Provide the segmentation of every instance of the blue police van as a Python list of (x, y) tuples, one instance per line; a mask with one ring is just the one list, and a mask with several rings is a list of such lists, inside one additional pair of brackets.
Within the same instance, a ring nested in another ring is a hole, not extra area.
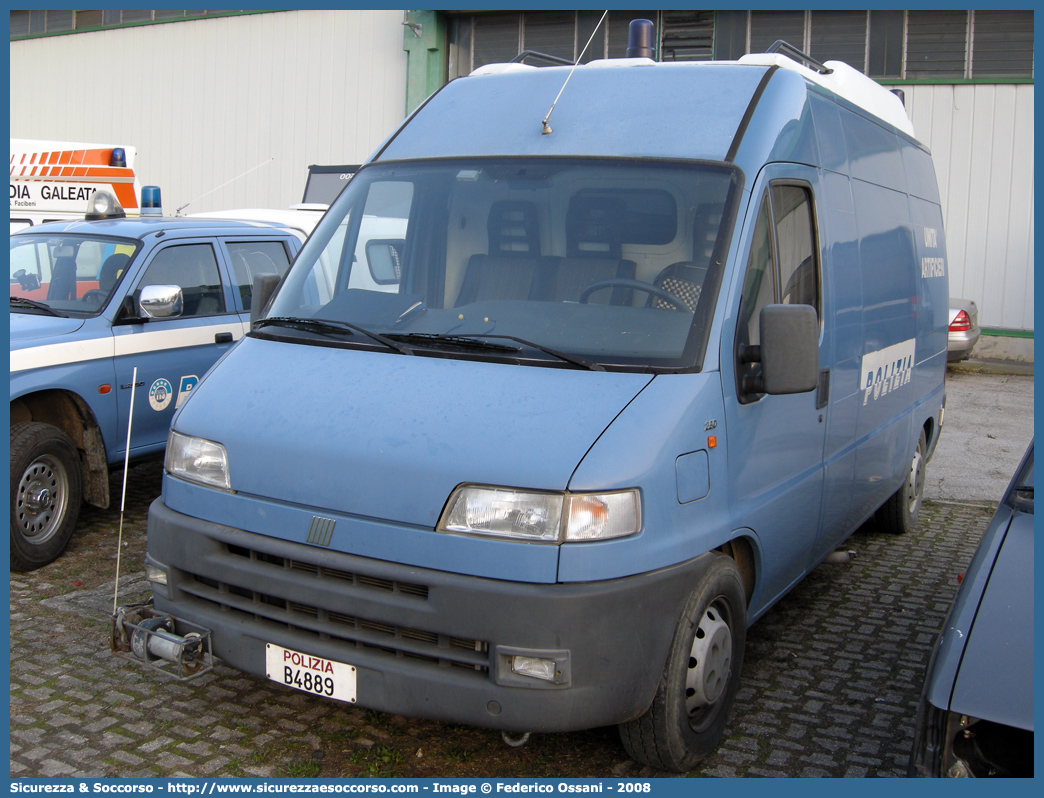
[(718, 744), (737, 693), (747, 628), (867, 519), (900, 533), (916, 525), (926, 470), (943, 422), (948, 300), (944, 234), (932, 159), (913, 131), (900, 99), (844, 64), (777, 52), (726, 63), (656, 63), (643, 55), (570, 67), (489, 66), (449, 83), (414, 113), (357, 172), (316, 228), (254, 327), (175, 415), (166, 454), (163, 494), (149, 509), (147, 568), (157, 611), (210, 630), (215, 654), (233, 666), (296, 689), (387, 712), (494, 728), (511, 735), (617, 725), (630, 757), (664, 770), (687, 771)]
[[(147, 186), (148, 205), (140, 218), (126, 218), (113, 194), (99, 189), (90, 201), (89, 221), (58, 222), (34, 226), (10, 235), (11, 565), (14, 570), (32, 570), (55, 560), (69, 544), (82, 502), (105, 508), (110, 502), (109, 468), (125, 462), (130, 425), (130, 458), (162, 455), (172, 415), (218, 358), (240, 340), (248, 328), (253, 280), (256, 274), (283, 274), (306, 236), (281, 225), (163, 217), (155, 199), (159, 191)], [(135, 367), (137, 378), (132, 422), (130, 400)]]

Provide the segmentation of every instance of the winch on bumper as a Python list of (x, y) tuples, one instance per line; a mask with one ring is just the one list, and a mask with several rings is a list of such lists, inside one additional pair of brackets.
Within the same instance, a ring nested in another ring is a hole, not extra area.
[(679, 565), (631, 577), (592, 583), (541, 585), (465, 576), (365, 558), (263, 536), (176, 513), (159, 499), (149, 508), (147, 564), (157, 610), (212, 630), (213, 653), (233, 667), (283, 683), (282, 677), (266, 668), (266, 648), (277, 647), (353, 668), (358, 705), (390, 713), (514, 731), (571, 731), (622, 722), (642, 714), (654, 697), (681, 608), (714, 555), (704, 555)]

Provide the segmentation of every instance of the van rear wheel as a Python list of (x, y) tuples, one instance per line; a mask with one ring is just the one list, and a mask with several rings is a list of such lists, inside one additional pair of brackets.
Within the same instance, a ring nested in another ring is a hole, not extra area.
[(650, 707), (642, 716), (619, 726), (622, 743), (632, 759), (662, 770), (677, 772), (686, 772), (718, 747), (736, 695), (744, 652), (746, 628), (746, 603), (741, 574), (734, 561), (723, 555), (717, 555), (706, 574), (690, 595), (678, 624), (657, 692)]
[(59, 428), (43, 423), (18, 423), (11, 426), (11, 569), (15, 571), (30, 571), (52, 562), (64, 551), (74, 531), (82, 499), (82, 492), (78, 453), (72, 441)]
[(907, 477), (903, 484), (885, 503), (876, 513), (877, 522), (883, 530), (895, 534), (904, 534), (912, 531), (916, 528), (923, 499), (927, 445), (924, 430), (920, 434)]

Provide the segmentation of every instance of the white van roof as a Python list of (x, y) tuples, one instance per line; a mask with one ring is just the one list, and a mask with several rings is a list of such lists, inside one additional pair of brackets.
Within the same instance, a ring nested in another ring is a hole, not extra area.
[(831, 70), (827, 75), (811, 69), (781, 53), (744, 54), (738, 63), (780, 67), (797, 72), (813, 83), (820, 85), (909, 135), (915, 137), (913, 126), (899, 97), (846, 63), (839, 61), (825, 61), (824, 66)]

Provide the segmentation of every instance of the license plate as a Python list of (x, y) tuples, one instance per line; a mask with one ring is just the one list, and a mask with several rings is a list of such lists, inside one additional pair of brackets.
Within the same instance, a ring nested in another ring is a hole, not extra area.
[(356, 703), (356, 670), (354, 666), (288, 649), (272, 644), (266, 644), (266, 674), (268, 679), (305, 692), (350, 703)]

